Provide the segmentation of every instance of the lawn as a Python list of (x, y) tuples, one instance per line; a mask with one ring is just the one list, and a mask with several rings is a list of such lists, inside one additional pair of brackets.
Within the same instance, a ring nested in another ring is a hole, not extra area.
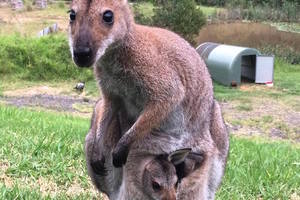
[(300, 184), (299, 180), (300, 176), (300, 151), (299, 147), (293, 146), (287, 143), (277, 142), (270, 143), (265, 141), (240, 139), (232, 137), (231, 139), (230, 154), (225, 178), (222, 186), (217, 196), (217, 199), (284, 199), (288, 199), (293, 194), (300, 191)]
[(292, 23), (276, 22), (278, 23), (273, 22), (269, 24), (271, 24), (271, 25), (276, 27), (278, 30), (287, 31), (291, 32), (300, 33), (300, 24), (298, 23)]
[(279, 58), (275, 58), (274, 75), (274, 88), (258, 87), (260, 86), (256, 85), (257, 87), (250, 91), (241, 89), (245, 86), (254, 87), (256, 84), (244, 84), (240, 87), (234, 88), (221, 85), (215, 82), (214, 84), (215, 94), (218, 100), (223, 101), (227, 101), (239, 99), (243, 99), (246, 97), (255, 97), (259, 96), (262, 97), (281, 98), (279, 99), (289, 98), (291, 95), (295, 97), (300, 95), (300, 84), (299, 80), (300, 74), (300, 65), (295, 65), (289, 64), (285, 62)]
[(28, 110), (0, 106), (0, 181), (0, 199), (39, 199), (42, 197), (56, 197), (60, 199), (66, 199), (70, 197), (88, 199), (95, 197), (88, 179), (85, 169), (83, 150), (84, 137), (88, 129), (89, 123), (87, 119), (55, 114), (50, 112), (36, 112)]
[[(54, 112), (36, 111), (11, 107), (0, 106), (0, 199), (91, 199), (97, 196), (87, 176), (83, 151), (84, 138), (89, 126), (89, 119), (60, 114)], [(300, 191), (300, 148), (287, 142), (276, 142), (270, 143), (263, 140), (249, 140), (232, 137), (230, 153), (225, 179), (216, 199), (288, 199), (292, 195), (296, 196), (296, 191)]]

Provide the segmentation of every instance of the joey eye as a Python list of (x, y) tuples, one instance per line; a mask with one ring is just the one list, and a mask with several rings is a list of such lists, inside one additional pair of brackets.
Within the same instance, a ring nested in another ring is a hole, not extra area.
[(73, 22), (76, 18), (76, 14), (74, 10), (72, 9), (68, 11), (70, 14), (70, 22)]
[(160, 191), (161, 190), (161, 186), (156, 182), (154, 182), (156, 181), (152, 182), (152, 187), (154, 191)]
[(102, 20), (103, 18), (103, 22), (109, 25), (112, 25), (114, 21), (114, 15), (112, 11), (110, 10), (108, 10), (104, 12), (103, 15)]

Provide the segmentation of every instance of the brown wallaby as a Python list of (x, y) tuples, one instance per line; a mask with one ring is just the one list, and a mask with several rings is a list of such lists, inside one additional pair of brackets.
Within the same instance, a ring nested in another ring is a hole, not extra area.
[[(89, 174), (93, 182), (98, 189), (108, 195), (111, 200), (122, 198), (130, 199), (130, 194), (135, 194), (141, 196), (141, 200), (147, 197), (142, 198), (143, 190), (139, 190), (135, 188), (136, 185), (141, 184), (142, 174), (141, 174), (144, 170), (149, 169), (157, 163), (157, 164), (166, 163), (162, 161), (167, 161), (167, 153), (161, 153), (172, 151), (176, 148), (186, 146), (185, 136), (181, 130), (177, 130), (172, 134), (159, 133), (158, 131), (153, 131), (150, 136), (141, 142), (133, 145), (130, 152), (127, 164), (125, 169), (113, 167), (111, 154), (114, 144), (116, 144), (122, 135), (122, 129), (126, 129), (126, 124), (120, 123), (125, 116), (118, 116), (112, 119), (108, 125), (106, 137), (101, 138), (100, 142), (95, 145), (96, 138), (95, 136), (99, 130), (99, 121), (103, 112), (101, 104), (104, 102), (100, 100), (96, 103), (92, 117), (90, 129), (86, 137), (85, 148), (87, 165)], [(178, 162), (179, 159), (186, 156), (186, 151), (174, 151), (168, 158), (170, 164)], [(190, 167), (181, 168), (183, 167), (178, 164), (178, 177), (180, 180), (192, 172), (194, 168)], [(131, 192), (125, 195), (120, 195), (121, 183), (125, 186), (126, 190), (130, 189)], [(94, 152), (101, 154), (103, 159), (95, 162), (92, 158)], [(202, 154), (199, 158), (194, 156), (194, 160), (198, 160), (202, 161)], [(150, 168), (146, 168), (145, 164), (148, 162), (154, 164), (149, 166)], [(196, 155), (196, 152), (187, 157), (192, 159), (191, 155)], [(128, 184), (125, 180), (131, 180)], [(177, 144), (180, 140), (182, 144)], [(150, 159), (154, 162), (149, 162)], [(136, 174), (140, 172), (139, 176)], [(128, 185), (133, 184), (132, 187)], [(190, 172), (184, 172), (188, 170)], [(162, 175), (164, 172), (160, 172)]]
[[(85, 150), (89, 175), (98, 189), (108, 195), (110, 200), (128, 199), (141, 199), (145, 200), (156, 195), (142, 180), (143, 172), (156, 166), (166, 162), (166, 154), (155, 156), (148, 152), (153, 152), (152, 148), (156, 149), (156, 152), (166, 152), (169, 150), (162, 148), (176, 147), (180, 146), (176, 143), (177, 137), (173, 138), (169, 135), (156, 133), (155, 132), (142, 143), (133, 146), (130, 152), (127, 164), (124, 169), (113, 167), (111, 153), (113, 146), (121, 136), (120, 132), (122, 127), (120, 122), (116, 119), (112, 120), (107, 129), (108, 133), (101, 141), (101, 144), (95, 145), (95, 137), (99, 124), (99, 119), (101, 119), (102, 110), (101, 101), (98, 101), (95, 107), (91, 123), (91, 128), (86, 138)], [(215, 104), (211, 118), (211, 125), (212, 137), (218, 150), (212, 157), (214, 162), (208, 166), (202, 163), (207, 162), (204, 153), (191, 153), (183, 163), (175, 165), (177, 179), (179, 184), (176, 184), (177, 199), (213, 199), (216, 190), (221, 180), (226, 160), (225, 153), (227, 156), (228, 143), (223, 138), (226, 131), (217, 102)], [(104, 155), (105, 161), (95, 162), (92, 161), (93, 150)], [(173, 169), (170, 167), (157, 172), (165, 177), (173, 177), (176, 175), (169, 173), (169, 169)], [(183, 146), (188, 146), (190, 142), (188, 138), (185, 140), (181, 138)], [(158, 194), (167, 194), (171, 195), (170, 191), (163, 190)], [(175, 154), (171, 154), (171, 158), (175, 159), (179, 152)], [(169, 159), (168, 162), (172, 161), (172, 164), (177, 161)], [(192, 178), (187, 177), (193, 172)]]
[[(96, 76), (99, 81), (104, 102), (100, 104), (99, 113), (96, 117), (98, 123), (95, 135), (89, 134), (87, 140), (90, 146), (86, 146), (88, 161), (94, 166), (91, 170), (100, 170), (107, 165), (121, 167), (126, 163), (128, 155), (132, 149), (140, 149), (153, 155), (168, 153), (183, 147), (191, 147), (193, 152), (204, 152), (206, 156), (200, 168), (196, 170), (183, 180), (179, 187), (179, 199), (212, 199), (216, 189), (220, 182), (225, 166), (228, 150), (228, 137), (218, 105), (213, 99), (213, 89), (211, 79), (205, 64), (194, 49), (187, 42), (177, 35), (169, 31), (135, 24), (130, 10), (126, 0), (73, 0), (70, 12), (70, 32), (69, 43), (74, 62), (79, 66), (94, 66)], [(135, 162), (128, 158), (128, 162)], [(117, 126), (109, 126), (114, 123)]]
[(191, 152), (191, 149), (180, 149), (168, 154), (163, 154), (155, 156), (151, 155), (139, 155), (138, 150), (135, 155), (135, 163), (131, 163), (132, 167), (126, 163), (123, 180), (117, 199), (122, 200), (176, 200), (177, 192), (177, 188), (181, 181), (181, 180), (200, 167), (201, 163), (205, 157), (201, 154)]

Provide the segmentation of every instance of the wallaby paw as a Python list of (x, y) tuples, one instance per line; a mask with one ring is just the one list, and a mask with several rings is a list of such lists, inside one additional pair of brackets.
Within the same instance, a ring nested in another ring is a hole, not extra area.
[(118, 149), (118, 145), (117, 144), (117, 148), (115, 148), (112, 154), (113, 163), (114, 167), (119, 168), (126, 164), (127, 159), (129, 151), (129, 147), (125, 146), (123, 146), (119, 148)]
[(107, 174), (107, 170), (105, 166), (105, 159), (103, 156), (101, 160), (93, 161), (90, 163), (93, 170), (95, 174), (102, 176), (106, 176)]

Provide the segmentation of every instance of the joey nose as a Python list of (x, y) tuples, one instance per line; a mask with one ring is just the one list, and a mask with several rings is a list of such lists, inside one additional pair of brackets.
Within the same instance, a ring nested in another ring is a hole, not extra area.
[(93, 60), (92, 56), (92, 52), (91, 48), (87, 47), (76, 47), (74, 51), (74, 60), (76, 64), (80, 67), (90, 67), (91, 63), (92, 65)]

